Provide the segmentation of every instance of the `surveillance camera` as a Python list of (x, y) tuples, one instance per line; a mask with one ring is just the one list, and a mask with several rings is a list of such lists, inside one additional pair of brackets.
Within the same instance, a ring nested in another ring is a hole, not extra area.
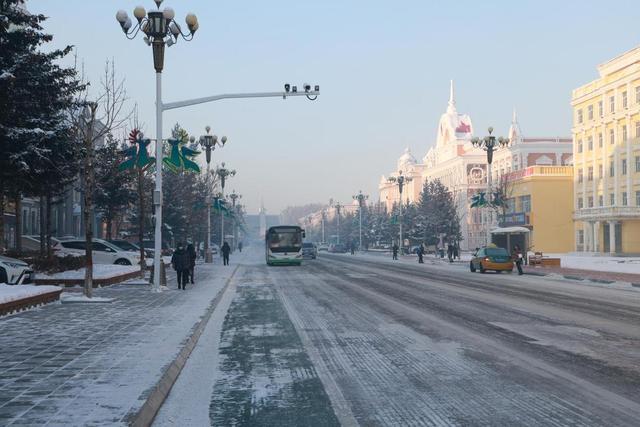
[(309, 92), (311, 89), (311, 85), (307, 83), (304, 83), (303, 87), (305, 92)]
[(295, 86), (292, 86), (292, 91), (293, 93), (297, 93), (297, 86), (293, 85)]
[(286, 83), (284, 86), (285, 90), (286, 93), (287, 91), (287, 94), (290, 90), (290, 84)]

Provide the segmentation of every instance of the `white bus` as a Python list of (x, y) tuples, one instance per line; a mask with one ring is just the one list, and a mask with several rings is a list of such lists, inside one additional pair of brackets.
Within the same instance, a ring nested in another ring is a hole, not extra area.
[(305, 236), (305, 231), (298, 226), (273, 226), (268, 229), (265, 235), (265, 239), (266, 261), (267, 265), (301, 265), (302, 261), (302, 241)]

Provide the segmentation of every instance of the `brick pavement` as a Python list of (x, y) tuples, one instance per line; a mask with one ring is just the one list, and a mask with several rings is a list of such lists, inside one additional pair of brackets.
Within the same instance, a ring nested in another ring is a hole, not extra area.
[(139, 408), (167, 365), (173, 360), (188, 338), (195, 325), (234, 269), (217, 265), (198, 266), (196, 287), (178, 291), (171, 273), (170, 290), (159, 294), (150, 292), (148, 286), (134, 285), (120, 285), (96, 290), (95, 296), (116, 298), (112, 304), (52, 304), (41, 308), (0, 319), (0, 426), (44, 425), (50, 426), (97, 425), (124, 425), (128, 415)]

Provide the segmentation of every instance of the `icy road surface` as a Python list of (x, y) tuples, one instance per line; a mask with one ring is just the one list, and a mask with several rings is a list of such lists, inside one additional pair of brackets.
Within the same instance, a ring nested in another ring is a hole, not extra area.
[[(198, 378), (202, 385), (191, 383), (183, 390), (210, 390), (208, 404), (200, 412), (214, 421), (238, 425), (272, 425), (274, 413), (287, 414), (285, 425), (332, 425), (336, 419), (343, 425), (496, 425), (511, 426), (620, 425), (638, 426), (640, 413), (640, 293), (637, 288), (619, 289), (549, 280), (543, 277), (470, 273), (459, 266), (410, 265), (372, 257), (322, 254), (318, 260), (305, 262), (302, 267), (266, 267), (258, 255), (246, 259), (233, 292), (223, 328), (210, 328), (218, 339), (222, 334), (221, 355), (211, 355), (211, 350), (219, 350), (206, 339), (210, 363), (187, 364), (183, 378)], [(318, 417), (327, 406), (326, 396), (335, 415), (322, 423)], [(231, 343), (242, 344), (235, 355)], [(180, 424), (179, 416), (167, 424)], [(320, 399), (315, 407), (309, 400)]]

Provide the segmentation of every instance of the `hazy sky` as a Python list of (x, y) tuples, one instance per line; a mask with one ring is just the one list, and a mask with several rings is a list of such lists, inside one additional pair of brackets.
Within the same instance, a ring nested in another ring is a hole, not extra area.
[[(499, 134), (506, 134), (514, 106), (525, 136), (571, 135), (570, 90), (597, 77), (596, 65), (639, 44), (637, 0), (621, 1), (455, 1), (295, 0), (253, 1), (168, 0), (162, 5), (174, 8), (180, 23), (189, 11), (198, 14), (200, 29), (192, 42), (181, 41), (166, 51), (163, 94), (165, 102), (223, 93), (280, 90), (284, 82), (320, 84), (322, 94), (315, 103), (302, 98), (222, 101), (164, 113), (164, 135), (177, 121), (192, 134), (201, 135), (208, 123), (218, 135), (228, 135), (228, 146), (214, 153), (214, 161), (224, 161), (239, 172), (226, 187), (240, 192), (250, 212), (258, 209), (261, 196), (269, 212), (276, 213), (288, 205), (328, 201), (330, 197), (347, 203), (360, 188), (376, 199), (380, 175), (391, 171), (406, 145), (420, 160), (435, 141), (437, 121), (446, 108), (450, 79), (455, 79), (458, 111), (470, 114), (477, 134), (493, 124)], [(98, 79), (106, 59), (115, 59), (118, 72), (125, 77), (130, 97), (138, 103), (148, 136), (155, 134), (155, 82), (151, 51), (140, 38), (127, 41), (114, 17), (120, 7), (131, 13), (138, 3), (148, 10), (155, 7), (151, 0), (28, 0), (28, 9), (48, 15), (46, 30), (54, 35), (55, 46), (74, 44), (90, 78)]]

